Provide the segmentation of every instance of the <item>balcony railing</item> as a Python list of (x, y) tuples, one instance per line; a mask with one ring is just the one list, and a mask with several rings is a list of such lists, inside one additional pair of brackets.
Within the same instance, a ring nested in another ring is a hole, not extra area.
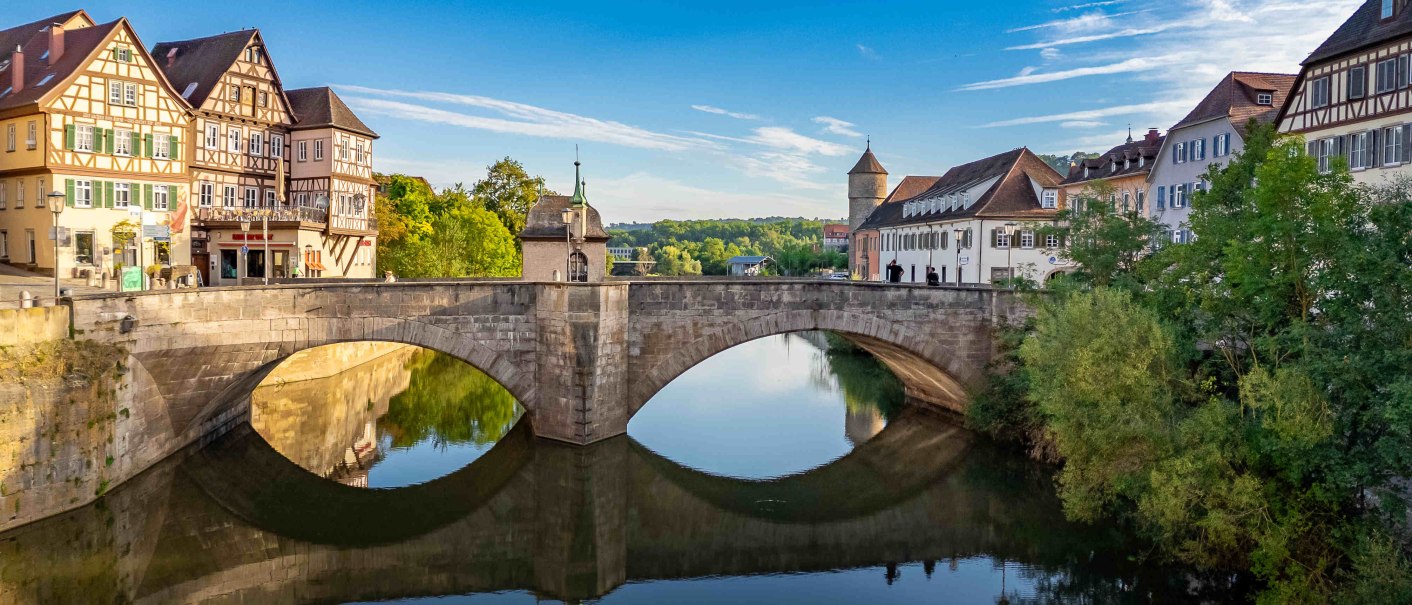
[(246, 220), (257, 223), (267, 216), (270, 222), (305, 222), (323, 224), (327, 222), (328, 218), (327, 210), (319, 208), (300, 206), (290, 207), (258, 208), (236, 208), (208, 207), (198, 208), (196, 218), (201, 221), (214, 222), (240, 222)]

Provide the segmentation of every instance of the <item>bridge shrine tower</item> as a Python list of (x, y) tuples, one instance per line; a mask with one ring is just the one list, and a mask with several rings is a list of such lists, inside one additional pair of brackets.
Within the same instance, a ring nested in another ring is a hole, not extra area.
[(586, 184), (580, 176), (580, 162), (575, 160), (575, 188), (572, 196), (541, 196), (527, 214), (525, 229), (519, 234), (522, 245), (522, 280), (537, 282), (602, 282), (607, 274), (607, 243), (610, 238), (604, 229), (598, 211), (589, 205), (586, 198)]

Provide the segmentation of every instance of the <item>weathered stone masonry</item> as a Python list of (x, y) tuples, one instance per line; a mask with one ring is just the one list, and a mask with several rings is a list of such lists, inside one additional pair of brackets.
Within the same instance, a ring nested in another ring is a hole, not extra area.
[(283, 359), (300, 350), (335, 343), (365, 341), (399, 342), (438, 350), (464, 360), (499, 381), (524, 405), (536, 436), (585, 445), (624, 433), (631, 417), (660, 389), (690, 367), (728, 348), (764, 336), (806, 330), (833, 330), (873, 352), (898, 374), (913, 398), (959, 411), (992, 354), (990, 326), (1026, 313), (1012, 293), (983, 290), (910, 287), (840, 282), (702, 280), (579, 284), (511, 282), (327, 283), (95, 296), (73, 300), (75, 337), (122, 345), (131, 354), (112, 405), (125, 411), (113, 423), (113, 465), (105, 472), (115, 486), (186, 446), (209, 439), (250, 420), (249, 392)]

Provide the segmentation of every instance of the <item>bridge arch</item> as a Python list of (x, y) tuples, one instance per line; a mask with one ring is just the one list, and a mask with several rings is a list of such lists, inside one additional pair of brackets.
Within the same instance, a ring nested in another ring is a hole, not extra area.
[(232, 332), (184, 337), (184, 348), (162, 349), (166, 341), (135, 343), (136, 367), (159, 397), (155, 398), (168, 417), (172, 431), (178, 434), (219, 423), (249, 419), (248, 396), (271, 372), (294, 353), (323, 346), (357, 342), (391, 342), (411, 345), (447, 354), (483, 372), (507, 389), (525, 408), (527, 415), (534, 416), (535, 387), (532, 374), (468, 335), (431, 324), (397, 318), (366, 318), (329, 326), (330, 320), (308, 320), (291, 329), (274, 329), (270, 320), (252, 320), (249, 328), (228, 325)]
[(848, 339), (877, 357), (902, 381), (908, 396), (959, 413), (964, 412), (968, 397), (966, 388), (979, 382), (982, 374), (976, 364), (963, 358), (948, 341), (930, 339), (904, 327), (872, 315), (857, 312), (824, 309), (793, 311), (769, 314), (727, 324), (709, 332), (682, 346), (641, 374), (631, 387), (629, 414), (634, 415), (658, 392), (683, 373), (710, 358), (731, 348), (756, 339), (783, 334), (810, 331), (830, 331)]

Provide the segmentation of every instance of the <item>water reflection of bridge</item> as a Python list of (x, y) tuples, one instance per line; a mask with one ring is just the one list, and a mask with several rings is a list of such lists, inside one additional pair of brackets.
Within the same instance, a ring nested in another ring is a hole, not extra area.
[(986, 555), (1057, 568), (1082, 560), (1091, 568), (1094, 544), (1054, 530), (1062, 521), (1042, 477), (1010, 474), (982, 449), (970, 449), (966, 433), (925, 415), (909, 412), (855, 452), (819, 470), (771, 481), (747, 481), (718, 477), (681, 467), (622, 437), (583, 449), (535, 439), (523, 424), (470, 467), (434, 482), (397, 490), (359, 490), (317, 477), (293, 465), (251, 433), (237, 434), (152, 470), (95, 505), (0, 536), (0, 601), (24, 604), (58, 602), (185, 602), (274, 603), (334, 602), (522, 589), (562, 600), (601, 596), (627, 581), (720, 575), (810, 571)]

